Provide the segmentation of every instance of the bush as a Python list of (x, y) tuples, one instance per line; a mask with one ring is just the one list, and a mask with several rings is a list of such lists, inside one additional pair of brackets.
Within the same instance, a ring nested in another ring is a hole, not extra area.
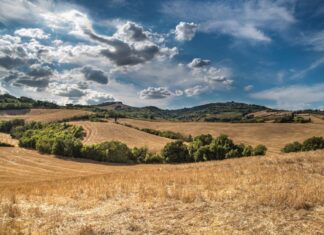
[(186, 145), (181, 141), (174, 141), (176, 142), (171, 142), (167, 144), (166, 145), (163, 149), (161, 153), (161, 156), (167, 161), (165, 162), (174, 163), (186, 162), (190, 161), (190, 157), (188, 149)]
[(265, 155), (267, 150), (266, 146), (259, 144), (261, 145), (258, 145), (254, 148), (253, 155), (258, 156)]
[(242, 155), (245, 156), (252, 156), (253, 154), (253, 147), (249, 145), (247, 146), (245, 146), (242, 152)]
[(145, 158), (146, 159), (149, 153), (148, 149), (146, 147), (142, 147), (140, 148), (134, 147), (132, 150), (132, 160), (135, 162), (140, 163), (144, 163), (146, 162)]
[(316, 136), (312, 137), (308, 139), (303, 142), (302, 150), (305, 151), (315, 150), (319, 149), (323, 149), (324, 147), (324, 141), (323, 137), (314, 137)]
[(164, 162), (164, 158), (161, 155), (157, 154), (152, 154), (150, 153), (146, 155), (144, 162), (148, 164), (157, 163), (162, 163)]
[(14, 127), (19, 126), (23, 126), (25, 123), (26, 122), (22, 119), (13, 119), (15, 120), (4, 121), (0, 121), (0, 132), (9, 133), (10, 133), (11, 129)]
[(196, 151), (195, 151), (193, 155), (194, 161), (198, 162), (199, 161), (207, 161), (212, 159), (212, 153), (208, 145), (206, 145), (201, 147)]
[(297, 152), (302, 151), (303, 145), (300, 143), (296, 141), (296, 142), (291, 143), (284, 146), (284, 147), (281, 151), (286, 153), (293, 152)]
[(132, 159), (132, 155), (131, 151), (127, 146), (127, 145), (122, 143), (118, 141), (111, 141), (107, 142), (104, 142), (100, 144), (85, 146), (81, 149), (81, 156), (85, 158), (92, 159), (99, 161), (111, 162), (116, 163), (126, 163), (130, 160)]

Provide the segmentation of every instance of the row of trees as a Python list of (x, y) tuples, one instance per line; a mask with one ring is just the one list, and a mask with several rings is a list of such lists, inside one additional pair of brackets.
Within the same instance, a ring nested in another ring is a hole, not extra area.
[(177, 141), (168, 143), (159, 154), (149, 152), (147, 148), (135, 148), (131, 149), (126, 145), (117, 141), (112, 141), (91, 145), (83, 145), (81, 141), (85, 134), (82, 127), (69, 125), (64, 123), (56, 123), (44, 124), (37, 122), (30, 122), (26, 123), (22, 120), (14, 120), (10, 121), (4, 121), (0, 123), (3, 131), (10, 133), (12, 137), (19, 140), (19, 146), (37, 150), (42, 153), (52, 154), (71, 157), (80, 157), (99, 161), (119, 163), (160, 163), (165, 162), (172, 163), (193, 162), (215, 160), (223, 160), (223, 159), (257, 155), (264, 155), (267, 148), (263, 145), (259, 145), (254, 148), (251, 146), (242, 144), (236, 145), (231, 139), (224, 135), (214, 138), (210, 135), (200, 135), (194, 138), (189, 144), (182, 141)]
[(324, 138), (322, 137), (314, 137), (316, 136), (307, 139), (302, 143), (296, 141), (292, 143), (287, 144), (281, 151), (287, 153), (292, 152), (309, 151), (321, 149), (324, 149)]

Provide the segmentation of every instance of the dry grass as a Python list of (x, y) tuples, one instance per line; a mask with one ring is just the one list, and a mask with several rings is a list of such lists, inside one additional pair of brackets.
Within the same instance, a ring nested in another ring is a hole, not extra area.
[(279, 153), (281, 148), (286, 144), (295, 141), (303, 141), (307, 138), (314, 136), (324, 136), (324, 124), (318, 123), (299, 124), (293, 123), (292, 124), (280, 123), (226, 123), (192, 122), (177, 122), (155, 121), (149, 121), (129, 119), (121, 119), (120, 122), (127, 123), (140, 128), (150, 128), (160, 130), (170, 130), (188, 135), (190, 134), (194, 136), (201, 134), (205, 134), (209, 133), (215, 136), (222, 134), (226, 134), (237, 143), (242, 143), (254, 145), (263, 144), (267, 146), (270, 153)]
[(26, 112), (26, 110), (13, 110), (1, 111), (0, 114), (0, 120), (22, 119), (24, 119), (28, 121), (34, 121), (47, 122), (56, 121), (68, 118), (72, 118), (72, 117), (85, 115), (90, 113), (90, 112), (82, 110), (70, 109), (31, 109), (30, 111)]
[(106, 122), (99, 122), (82, 121), (78, 122), (70, 122), (71, 124), (76, 125), (82, 126), (85, 130), (87, 135), (84, 140), (84, 143), (89, 144), (102, 143), (100, 142), (115, 140), (120, 141), (126, 144), (130, 147), (148, 147), (151, 151), (156, 152), (161, 150), (167, 143), (171, 141), (170, 139), (157, 136), (153, 135), (131, 128), (113, 123), (112, 121)]
[(103, 165), (86, 162), (69, 161), (46, 155), (42, 156), (34, 152), (15, 148), (0, 148), (0, 205), (0, 234), (206, 234), (323, 234), (324, 212), (324, 151), (282, 155), (276, 154), (262, 158), (254, 157), (202, 163), (175, 165), (141, 165), (131, 166)]

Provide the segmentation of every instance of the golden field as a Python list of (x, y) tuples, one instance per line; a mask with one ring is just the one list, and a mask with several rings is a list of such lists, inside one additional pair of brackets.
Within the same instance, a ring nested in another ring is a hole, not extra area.
[(57, 121), (73, 117), (85, 115), (90, 113), (90, 112), (82, 110), (72, 109), (31, 109), (29, 110), (10, 110), (0, 111), (0, 121), (3, 120), (19, 119), (23, 119), (27, 121), (33, 121), (48, 122)]
[(324, 151), (282, 155), (276, 154), (264, 157), (253, 157), (210, 162), (175, 165), (127, 165), (98, 164), (81, 160), (62, 159), (47, 155), (41, 155), (33, 151), (16, 148), (0, 148), (0, 215), (0, 234), (206, 234), (323, 234), (324, 214)]
[[(210, 133), (216, 136), (222, 133), (227, 134), (236, 141), (254, 145), (265, 144), (270, 150), (265, 157), (250, 157), (198, 163), (182, 164), (124, 165), (101, 163), (79, 159), (64, 158), (40, 154), (35, 151), (17, 147), (17, 141), (4, 134), (0, 134), (0, 141), (13, 144), (13, 148), (0, 147), (0, 235), (23, 234), (71, 234), (82, 235), (105, 234), (323, 234), (324, 216), (324, 150), (320, 151), (289, 154), (278, 153), (285, 143), (297, 140), (301, 141), (313, 135), (324, 135), (324, 125), (319, 123), (305, 124), (276, 124), (272, 123), (252, 124), (169, 122), (154, 122), (126, 119), (118, 120), (142, 128), (178, 131), (184, 134), (197, 135), (203, 133)], [(169, 140), (111, 122), (83, 122), (70, 122), (75, 125), (82, 125), (87, 133), (84, 142), (88, 144), (111, 140), (118, 140), (126, 143), (130, 146), (146, 146), (153, 151), (159, 151)]]
[(237, 143), (241, 143), (253, 145), (263, 144), (267, 146), (269, 153), (279, 153), (281, 148), (286, 144), (295, 141), (303, 141), (308, 138), (314, 136), (324, 136), (324, 125), (320, 123), (296, 124), (298, 123), (223, 123), (201, 122), (179, 122), (157, 121), (150, 121), (131, 119), (120, 119), (119, 122), (130, 124), (136, 127), (143, 128), (150, 128), (160, 130), (170, 130), (175, 132), (179, 132), (183, 134), (195, 136), (202, 134), (210, 134), (216, 137), (221, 134), (226, 134)]
[(114, 123), (111, 119), (109, 122), (94, 122), (86, 121), (70, 122), (70, 124), (80, 126), (84, 128), (86, 135), (83, 142), (86, 144), (94, 144), (113, 140), (120, 141), (126, 144), (130, 147), (147, 147), (150, 151), (155, 152), (159, 152), (166, 144), (172, 140), (143, 132), (138, 130)]

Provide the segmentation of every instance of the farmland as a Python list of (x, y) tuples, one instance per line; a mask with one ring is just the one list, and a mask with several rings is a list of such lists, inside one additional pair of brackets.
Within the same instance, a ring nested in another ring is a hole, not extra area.
[(209, 133), (215, 136), (222, 134), (226, 134), (236, 142), (254, 145), (261, 144), (265, 144), (268, 148), (270, 152), (278, 153), (284, 144), (294, 141), (302, 141), (307, 138), (314, 136), (324, 136), (324, 125), (320, 123), (296, 124), (298, 123), (221, 123), (199, 122), (178, 122), (156, 121), (149, 121), (130, 119), (121, 119), (120, 122), (130, 124), (133, 126), (143, 128), (150, 128), (160, 130), (170, 130), (188, 135), (190, 134), (194, 136), (201, 134), (205, 134)]
[(59, 121), (61, 120), (84, 115), (91, 113), (90, 112), (82, 110), (72, 109), (24, 109), (22, 110), (4, 110), (0, 111), (0, 120), (25, 119), (23, 120), (30, 121), (35, 121), (46, 122)]
[[(29, 150), (17, 147), (17, 140), (12, 139), (8, 134), (0, 133), (0, 141), (14, 145), (16, 147), (0, 147), (0, 234), (153, 234), (321, 234), (324, 221), (324, 193), (322, 185), (324, 180), (324, 150), (285, 154), (279, 153), (284, 144), (296, 140), (302, 141), (309, 136), (324, 134), (324, 125), (318, 122), (304, 124), (246, 123), (175, 122), (161, 121), (147, 121), (131, 119), (118, 119), (120, 123), (132, 124), (132, 127), (114, 123), (112, 119), (105, 122), (75, 121), (69, 123), (84, 127), (86, 135), (83, 141), (86, 145), (111, 140), (121, 141), (132, 147), (147, 146), (152, 152), (159, 152), (165, 144), (173, 140), (154, 135), (135, 129), (134, 127), (176, 131), (187, 135), (192, 134), (210, 133), (216, 136), (222, 133), (227, 134), (236, 141), (254, 145), (265, 144), (270, 150), (265, 157), (247, 157), (217, 161), (183, 164), (139, 164), (135, 165), (103, 163), (83, 159), (62, 157), (38, 153), (34, 150)], [(33, 111), (24, 115), (20, 114), (25, 120), (38, 120), (49, 123), (52, 117), (60, 118), (75, 115), (75, 110), (71, 113), (50, 109), (46, 117), (46, 111)]]
[(202, 163), (174, 165), (146, 165), (124, 166), (108, 164), (98, 164), (84, 160), (55, 158), (49, 155), (41, 155), (35, 152), (16, 148), (0, 148), (1, 168), (0, 195), (1, 205), (0, 234), (102, 234), (113, 233), (136, 234), (151, 233), (174, 234), (211, 233), (232, 234), (303, 234), (320, 234), (322, 230), (324, 205), (322, 184), (324, 179), (323, 173), (324, 165), (323, 151), (281, 155), (275, 154), (263, 158), (254, 157)]

